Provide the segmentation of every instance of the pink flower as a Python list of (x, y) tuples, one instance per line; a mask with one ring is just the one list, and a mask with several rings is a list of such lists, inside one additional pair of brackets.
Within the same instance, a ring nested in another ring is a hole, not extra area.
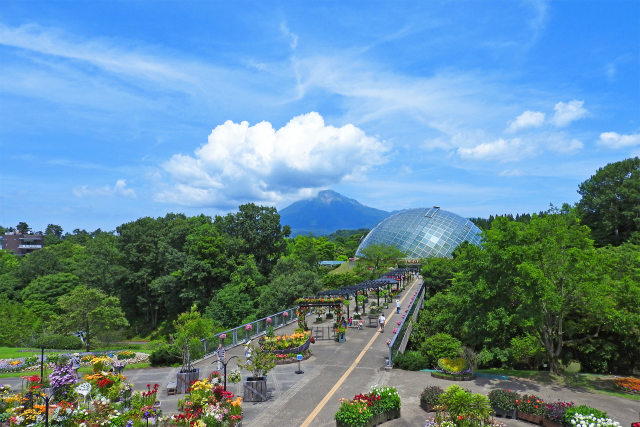
[(226, 339), (227, 335), (224, 333), (219, 336), (221, 340), (222, 338), (222, 340)]
[(400, 321), (397, 321), (397, 325), (401, 325), (402, 321), (398, 320)]
[(288, 312), (284, 312), (283, 315), (284, 317), (288, 317), (289, 316)]
[(265, 320), (267, 324), (270, 324), (272, 321), (273, 320), (269, 317), (268, 316)]
[(394, 328), (392, 331), (394, 335), (395, 334), (398, 332), (398, 328)]
[(391, 341), (389, 338), (386, 342), (387, 345), (389, 346), (391, 342)]
[(401, 317), (404, 318), (405, 318), (405, 314), (402, 314)]
[(248, 331), (252, 330), (252, 326), (251, 324), (247, 324), (245, 327), (245, 330)]

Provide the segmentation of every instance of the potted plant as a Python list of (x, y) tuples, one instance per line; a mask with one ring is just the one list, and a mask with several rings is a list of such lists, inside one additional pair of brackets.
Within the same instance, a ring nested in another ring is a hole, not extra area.
[(251, 372), (251, 376), (247, 377), (244, 388), (244, 401), (265, 401), (267, 397), (266, 374), (276, 366), (276, 355), (270, 351), (266, 351), (259, 347), (250, 344), (247, 346), (249, 349), (248, 354), (252, 355), (246, 359), (244, 363), (238, 363), (238, 366)]
[(574, 402), (565, 402), (560, 401), (549, 404), (545, 404), (545, 408), (543, 420), (543, 425), (547, 427), (562, 427), (565, 416), (566, 409), (574, 406)]
[(520, 396), (520, 399), (516, 400), (517, 412), (517, 418), (537, 424), (542, 424), (543, 416), (545, 408), (543, 400), (534, 395), (525, 395)]
[(516, 417), (516, 402), (519, 398), (518, 393), (505, 389), (492, 389), (488, 395), (491, 405), (497, 417), (503, 417), (515, 419)]
[(435, 410), (435, 406), (437, 406), (440, 395), (444, 393), (444, 391), (441, 387), (437, 386), (429, 386), (424, 389), (420, 396), (420, 404), (421, 408), (428, 412), (432, 412)]
[(346, 341), (346, 328), (340, 325), (336, 325), (335, 328), (336, 337), (335, 339), (336, 341), (341, 343)]

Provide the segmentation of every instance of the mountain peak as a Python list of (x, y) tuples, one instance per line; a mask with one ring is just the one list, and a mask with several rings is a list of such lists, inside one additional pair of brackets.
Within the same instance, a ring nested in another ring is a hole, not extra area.
[(341, 202), (355, 204), (359, 205), (361, 204), (354, 199), (348, 198), (335, 191), (330, 189), (324, 190), (319, 192), (316, 198), (319, 202), (330, 204), (336, 202)]
[(354, 199), (348, 198), (330, 189), (320, 191), (316, 197), (295, 202), (280, 210), (281, 223), (290, 225), (292, 229), (292, 235), (303, 234), (325, 235), (340, 229), (350, 229), (371, 228), (384, 218), (388, 216), (389, 212), (365, 206)]

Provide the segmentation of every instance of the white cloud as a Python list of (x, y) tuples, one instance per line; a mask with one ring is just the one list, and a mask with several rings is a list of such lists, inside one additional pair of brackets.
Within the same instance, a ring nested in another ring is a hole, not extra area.
[(598, 144), (614, 149), (616, 149), (633, 146), (640, 145), (640, 134), (635, 134), (625, 135), (619, 134), (615, 132), (605, 132), (600, 134)]
[(500, 138), (494, 141), (486, 143), (482, 143), (472, 147), (459, 147), (457, 152), (462, 158), (480, 160), (515, 161), (523, 159), (535, 154), (536, 148), (535, 144), (528, 144), (519, 138), (507, 139)]
[(557, 136), (551, 135), (549, 139), (547, 146), (550, 151), (554, 151), (559, 153), (563, 153), (567, 154), (574, 153), (582, 149), (584, 145), (581, 141), (575, 138), (569, 139), (564, 138), (562, 135), (555, 137)]
[(545, 118), (545, 114), (541, 112), (533, 111), (525, 111), (509, 124), (507, 131), (508, 132), (512, 133), (524, 128), (533, 127), (538, 127), (542, 125)]
[(107, 186), (96, 188), (91, 188), (86, 185), (78, 186), (73, 189), (73, 193), (76, 197), (81, 198), (88, 196), (121, 196), (135, 198), (136, 194), (134, 190), (126, 187), (126, 180), (122, 179), (118, 179), (113, 187)]
[(157, 195), (156, 200), (195, 206), (231, 206), (248, 201), (260, 201), (273, 203), (304, 190), (325, 187), (364, 173), (369, 167), (385, 162), (384, 154), (388, 151), (387, 144), (367, 135), (360, 129), (350, 124), (338, 128), (326, 125), (321, 115), (314, 111), (294, 118), (282, 128), (275, 130), (269, 122), (264, 121), (252, 126), (247, 122), (236, 123), (229, 121), (216, 127), (208, 137), (208, 142), (196, 150), (193, 156), (177, 154), (162, 165), (175, 184), (164, 188)]
[(514, 177), (522, 176), (526, 174), (522, 170), (516, 169), (505, 169), (499, 173), (499, 176)]
[(576, 120), (584, 118), (589, 113), (583, 106), (585, 101), (573, 100), (567, 103), (559, 102), (554, 106), (555, 113), (551, 120), (551, 121), (555, 126), (562, 127), (566, 126)]
[(297, 46), (298, 40), (298, 36), (289, 29), (286, 23), (287, 22), (282, 22), (280, 26), (280, 30), (283, 35), (287, 38), (289, 39), (289, 45), (292, 50), (295, 50)]

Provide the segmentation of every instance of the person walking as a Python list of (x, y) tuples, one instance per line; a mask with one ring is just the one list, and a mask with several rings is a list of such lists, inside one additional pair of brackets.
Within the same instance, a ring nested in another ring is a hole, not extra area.
[(217, 350), (216, 349), (217, 359), (217, 363), (219, 372), (222, 368), (223, 363), (225, 358), (225, 350), (221, 343), (220, 343)]
[(383, 313), (381, 313), (378, 319), (380, 327), (380, 332), (382, 333), (384, 332), (384, 328), (385, 322), (386, 321), (385, 317)]
[(400, 303), (398, 299), (396, 299), (396, 307), (398, 315), (400, 313), (400, 309), (401, 307)]

